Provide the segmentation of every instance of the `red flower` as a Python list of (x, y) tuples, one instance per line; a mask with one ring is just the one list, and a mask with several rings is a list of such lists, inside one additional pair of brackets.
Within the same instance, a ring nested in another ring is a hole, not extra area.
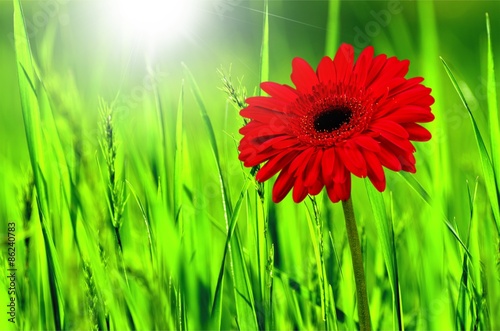
[(248, 106), (239, 112), (242, 116), (252, 120), (239, 131), (243, 136), (239, 146), (240, 153), (239, 158), (249, 168), (268, 161), (257, 173), (256, 180), (263, 182), (280, 172), (273, 188), (273, 202), (280, 202), (293, 187), (293, 200), (300, 203), (308, 194), (316, 195), (325, 187), (331, 201), (347, 200), (350, 196), (351, 186), (351, 173), (359, 177), (368, 177), (379, 191), (384, 191), (386, 184), (383, 166), (391, 170), (415, 172), (415, 149), (410, 141), (428, 141), (432, 135), (416, 122), (431, 122), (434, 118), (430, 108), (434, 102), (430, 89), (421, 84), (423, 77), (405, 78), (409, 67), (409, 61), (383, 55), (374, 56), (373, 47), (366, 47), (354, 63), (354, 51), (352, 45), (342, 44), (334, 58), (324, 57), (315, 72), (305, 60), (298, 58), (293, 59), (291, 79), (296, 87), (270, 82), (261, 83), (261, 87), (270, 97), (253, 96), (246, 100)]

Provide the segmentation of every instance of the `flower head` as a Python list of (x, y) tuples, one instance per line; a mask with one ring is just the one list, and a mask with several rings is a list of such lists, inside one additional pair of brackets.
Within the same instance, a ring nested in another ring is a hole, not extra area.
[(293, 58), (291, 79), (296, 88), (272, 82), (262, 82), (261, 87), (269, 96), (257, 96), (246, 99), (248, 106), (239, 113), (250, 120), (240, 131), (243, 136), (239, 146), (240, 153), (239, 158), (248, 168), (266, 162), (258, 172), (255, 178), (262, 183), (280, 172), (274, 185), (272, 197), (274, 202), (279, 202), (293, 189), (294, 202), (301, 202), (308, 194), (316, 195), (325, 187), (331, 201), (347, 200), (350, 196), (351, 186), (351, 173), (359, 177), (368, 177), (380, 192), (385, 191), (386, 183), (383, 167), (396, 171), (415, 172), (415, 149), (411, 141), (428, 141), (431, 137), (429, 131), (416, 123), (429, 122), (435, 119), (430, 107), (434, 102), (430, 89), (421, 84), (423, 77), (405, 78), (409, 67), (409, 61), (383, 55), (374, 56), (373, 47), (364, 48), (355, 63), (353, 46), (342, 43), (333, 60), (326, 56), (320, 62), (316, 71), (302, 58)]

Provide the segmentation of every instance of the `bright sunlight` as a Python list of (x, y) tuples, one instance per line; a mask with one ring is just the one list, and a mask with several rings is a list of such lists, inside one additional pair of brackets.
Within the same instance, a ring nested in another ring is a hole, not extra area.
[(122, 0), (117, 3), (119, 24), (122, 26), (125, 34), (132, 39), (136, 38), (150, 42), (165, 42), (174, 40), (186, 35), (195, 18), (196, 9), (194, 0), (181, 0), (183, 1), (169, 0), (164, 1), (158, 0)]

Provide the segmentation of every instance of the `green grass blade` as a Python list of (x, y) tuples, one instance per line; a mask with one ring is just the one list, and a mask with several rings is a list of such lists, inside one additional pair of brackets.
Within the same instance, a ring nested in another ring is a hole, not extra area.
[[(256, 204), (255, 213), (256, 231), (255, 231), (257, 247), (256, 258), (257, 256), (259, 292), (258, 299), (260, 301), (259, 306), (262, 312), (259, 316), (259, 321), (261, 326), (267, 329), (271, 328), (271, 295), (272, 281), (268, 276), (269, 272), (268, 265), (269, 258), (268, 239), (267, 209), (267, 205), (264, 198), (265, 190), (265, 184), (260, 186), (261, 192), (255, 191), (255, 198)], [(270, 69), (270, 40), (269, 17), (269, 0), (264, 0), (263, 22), (262, 39), (260, 59), (260, 82), (269, 81)], [(262, 89), (258, 93), (263, 94)]]
[(365, 184), (372, 209), (375, 222), (377, 228), (384, 258), (386, 265), (392, 292), (394, 329), (404, 330), (402, 307), (400, 295), (400, 289), (397, 265), (396, 250), (392, 219), (387, 217), (386, 209), (383, 196), (371, 184), (368, 180), (365, 180)]
[[(407, 183), (422, 199), (425, 202), (430, 206), (435, 206), (435, 202), (428, 193), (414, 176), (404, 171), (398, 173), (405, 179)], [(444, 213), (441, 212), (441, 217), (449, 230), (465, 251), (470, 257), (470, 253), (467, 247), (463, 241), (455, 228), (451, 223)]]
[[(38, 170), (37, 164), (43, 163), (43, 157), (39, 152), (42, 139), (41, 126), (41, 121), (39, 111), (39, 106), (37, 98), (36, 89), (33, 80), (35, 74), (34, 67), (32, 63), (31, 52), (29, 42), (26, 33), (23, 16), (19, 1), (14, 1), (14, 26), (16, 46), (16, 53), (18, 68), (18, 72), (23, 118), (25, 126), (26, 140), (27, 138), (30, 159), (33, 169), (36, 183), (38, 188), (41, 188), (40, 176)], [(40, 190), (39, 194), (43, 194), (45, 190)]]
[[(436, 1), (417, 1), (415, 4), (418, 16), (420, 41), (420, 60), (423, 64), (420, 70), (422, 77), (425, 77), (425, 85), (431, 88), (435, 101), (432, 107), (436, 120), (428, 124), (427, 128), (437, 137), (438, 133), (443, 139), (449, 138), (449, 126), (445, 121), (447, 117), (446, 93), (443, 88), (442, 77), (439, 73), (440, 68), (439, 55), (441, 51), (440, 28), (438, 24), (438, 6)], [(423, 174), (422, 180), (435, 185), (429, 185), (429, 191), (434, 200), (431, 213), (438, 216), (445, 211), (446, 213), (454, 207), (452, 203), (455, 182), (452, 178), (450, 145), (439, 139), (432, 139), (425, 148), (433, 156), (429, 158), (429, 171)], [(441, 279), (446, 277), (441, 266), (441, 261), (445, 258), (444, 243), (441, 239), (444, 235), (444, 229), (440, 227), (423, 227), (425, 237), (429, 239), (426, 244), (427, 251), (432, 253), (432, 259), (428, 259), (426, 268), (422, 270), (424, 277), (435, 277)], [(422, 310), (431, 310), (435, 293), (441, 289), (441, 284), (437, 283), (427, 283), (420, 293)], [(423, 328), (432, 329), (450, 328), (450, 318), (439, 318), (435, 315), (429, 313), (424, 322)]]
[[(433, 132), (438, 132), (444, 137), (448, 137), (448, 126), (439, 121), (446, 118), (444, 102), (446, 99), (445, 93), (442, 87), (442, 77), (438, 74), (440, 67), (439, 59), (440, 45), (436, 15), (436, 3), (433, 1), (418, 1), (416, 4), (418, 12), (421, 40), (421, 60), (425, 65), (422, 70), (423, 77), (425, 77), (426, 85), (432, 88), (432, 92), (435, 102), (432, 107), (433, 111), (436, 116), (436, 120), (429, 124), (429, 129)], [(431, 158), (433, 175), (440, 180), (440, 185), (436, 187), (436, 192), (432, 192), (436, 203), (433, 208), (441, 208), (445, 210), (449, 202), (446, 195), (450, 193), (440, 189), (443, 187), (450, 189), (453, 184), (450, 177), (450, 153), (448, 144), (443, 144), (437, 139), (431, 139), (428, 148), (431, 148), (437, 155)]]
[(26, 30), (23, 13), (19, 0), (14, 0), (14, 27), (15, 43), (22, 111), (31, 164), (33, 171), (41, 224), (44, 243), (45, 257), (47, 261), (48, 283), (50, 295), (52, 312), (52, 323), (48, 315), (46, 319), (47, 323), (46, 327), (60, 329), (64, 327), (64, 298), (62, 291), (60, 268), (50, 227), (47, 219), (50, 215), (50, 209), (48, 203), (47, 184), (43, 176), (42, 168), (44, 163), (43, 156), (43, 145), (42, 125), (40, 115), (40, 102), (37, 96), (37, 88), (40, 84), (36, 71)]
[[(318, 326), (321, 326), (322, 329), (327, 329), (327, 322), (325, 318), (327, 315), (327, 305), (324, 290), (325, 289), (324, 284), (327, 284), (327, 279), (323, 276), (325, 276), (324, 267), (322, 260), (322, 253), (323, 253), (320, 249), (320, 234), (316, 226), (315, 222), (320, 222), (316, 219), (319, 215), (315, 215), (308, 206), (306, 215), (307, 217), (307, 223), (309, 231), (311, 242), (312, 247), (313, 247), (316, 271), (319, 281), (318, 288), (319, 286), (320, 297), (319, 301), (321, 310), (321, 319), (318, 321)], [(324, 324), (319, 324), (321, 322)]]
[[(236, 230), (235, 241), (235, 245), (230, 245), (229, 250), (229, 254), (231, 262), (234, 284), (237, 318), (238, 324), (240, 329), (258, 329), (257, 317), (254, 303), (252, 286), (251, 285), (240, 239)], [(214, 159), (217, 169), (219, 182), (221, 190), (223, 207), (227, 233), (229, 233), (230, 221), (232, 219), (233, 211), (232, 205), (228, 193), (227, 185), (223, 175), (215, 133), (199, 88), (190, 70), (183, 64), (187, 76), (191, 85), (192, 91), (198, 105), (209, 136), (209, 141), (211, 149), (211, 153)]]
[[(469, 276), (469, 261), (467, 258), (466, 254), (464, 254), (462, 262), (462, 270), (460, 282), (459, 292), (456, 310), (456, 325), (457, 329), (463, 330), (468, 329), (467, 324), (467, 299), (470, 295), (469, 290)], [(469, 203), (470, 215), (467, 232), (467, 236), (466, 243), (468, 248), (470, 247), (470, 243), (471, 233), (474, 211), (475, 201), (478, 183), (476, 179), (476, 182), (474, 194), (472, 194), (469, 185), (467, 184), (468, 201)]]
[(239, 197), (235, 205), (234, 211), (231, 219), (230, 224), (229, 230), (224, 247), (223, 259), (221, 265), (219, 269), (219, 274), (216, 289), (212, 306), (212, 317), (217, 319), (217, 329), (220, 329), (222, 294), (223, 283), (224, 275), (224, 271), (230, 245), (231, 240), (235, 231), (236, 227), (242, 204), (249, 188), (250, 184), (253, 180), (252, 178), (248, 178), (243, 188), (240, 193)]
[(466, 109), (467, 110), (471, 120), (479, 152), (483, 170), (486, 189), (490, 202), (496, 225), (497, 231), (500, 235), (500, 215), (499, 198), (495, 178), (495, 173), (483, 139), (473, 114), (451, 70), (443, 58), (441, 58), (446, 72)]
[(486, 15), (486, 25), (488, 42), (487, 57), (487, 97), (488, 105), (489, 127), (491, 143), (492, 159), (493, 170), (496, 175), (497, 192), (500, 192), (500, 122), (499, 124), (500, 117), (498, 109), (498, 102), (496, 90), (496, 81), (494, 65), (494, 59), (492, 47), (490, 23), (488, 12)]
[(128, 181), (126, 181), (126, 185), (127, 184), (130, 191), (136, 202), (141, 213), (142, 218), (143, 218), (147, 234), (149, 251), (152, 265), (154, 266), (155, 264), (154, 257), (155, 259), (156, 255), (154, 252), (153, 241), (151, 233), (151, 229), (150, 224), (149, 217), (143, 202), (140, 199), (131, 183)]
[(207, 109), (202, 97), (201, 92), (191, 72), (184, 63), (183, 66), (191, 84), (191, 89), (196, 100), (198, 106), (209, 137), (209, 141), (211, 149), (211, 153), (214, 159), (217, 169), (219, 182), (221, 189), (225, 213), (224, 214), (227, 226), (229, 223), (229, 216), (232, 212), (230, 198), (227, 194), (228, 190), (224, 177), (219, 156), (220, 154), (219, 152), (215, 134), (210, 118), (208, 114)]
[(179, 226), (179, 230), (182, 235), (183, 232), (183, 227), (182, 222), (180, 219), (180, 215), (182, 203), (183, 163), (183, 127), (184, 89), (184, 85), (182, 85), (178, 104), (177, 115), (175, 141), (174, 173), (174, 213), (176, 222)]
[(264, 13), (263, 36), (262, 41), (260, 59), (261, 59), (260, 66), (260, 82), (264, 82), (269, 80), (269, 59), (270, 61), (269, 52), (269, 9), (268, 0), (265, 0), (264, 4), (265, 8)]
[(328, 0), (328, 15), (326, 27), (325, 55), (333, 57), (335, 54), (338, 46), (339, 40), (340, 10), (341, 2), (340, 0)]

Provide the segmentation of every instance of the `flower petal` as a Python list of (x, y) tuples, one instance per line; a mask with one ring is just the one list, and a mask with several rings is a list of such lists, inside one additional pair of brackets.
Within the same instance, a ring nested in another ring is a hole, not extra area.
[(349, 173), (348, 175), (345, 182), (341, 184), (336, 184), (334, 188), (336, 193), (336, 194), (340, 200), (345, 201), (349, 199), (351, 191), (351, 176)]
[(312, 186), (308, 187), (308, 193), (313, 196), (319, 194), (323, 188), (324, 185), (322, 181), (318, 179)]
[(348, 74), (352, 72), (353, 65), (354, 59), (354, 49), (352, 45), (347, 44), (343, 43), (339, 48), (334, 58), (333, 62), (335, 70), (336, 78), (336, 82), (341, 84), (345, 82), (346, 76), (348, 77)]
[(369, 85), (373, 90), (386, 89), (390, 87), (390, 83), (394, 77), (404, 77), (409, 67), (409, 61), (405, 60), (401, 61), (394, 57), (386, 59), (379, 73), (370, 81)]
[(268, 160), (273, 156), (281, 152), (276, 150), (271, 147), (264, 151), (258, 152), (256, 148), (247, 148), (240, 153), (239, 159), (244, 162), (244, 167), (252, 167), (257, 165)]
[(432, 121), (435, 117), (430, 111), (431, 110), (418, 106), (405, 106), (392, 113), (385, 116), (385, 119), (400, 123), (417, 122), (428, 122)]
[(397, 157), (382, 144), (381, 143), (381, 148), (379, 153), (378, 154), (379, 159), (382, 165), (389, 169), (398, 172), (403, 169), (402, 168), (401, 164)]
[(357, 60), (354, 66), (351, 82), (354, 85), (358, 87), (364, 87), (370, 66), (373, 60), (374, 50), (372, 46), (368, 46), (362, 51)]
[(422, 85), (418, 85), (413, 88), (404, 91), (393, 96), (398, 100), (403, 100), (405, 104), (413, 104), (425, 106), (431, 106), (434, 102), (434, 98), (430, 97), (431, 89), (426, 87)]
[(321, 171), (322, 169), (322, 178), (324, 182), (328, 182), (331, 178), (334, 170), (335, 154), (335, 149), (333, 148), (329, 148), (324, 151), (322, 158)]
[(415, 123), (405, 123), (403, 126), (408, 133), (409, 135), (409, 139), (415, 141), (420, 141), (422, 142), (430, 140), (432, 136), (430, 132), (428, 130), (421, 126)]
[(310, 159), (307, 169), (307, 172), (305, 178), (304, 184), (307, 188), (308, 187), (312, 186), (320, 177), (321, 179), (321, 164), (323, 152), (320, 148)]
[(273, 123), (275, 127), (277, 125), (281, 131), (289, 125), (289, 121), (287, 116), (282, 113), (277, 112), (264, 108), (257, 107), (253, 106), (248, 106), (250, 107), (245, 108), (240, 111), (240, 115), (247, 118), (263, 123)]
[(296, 91), (292, 87), (272, 82), (264, 82), (260, 84), (261, 89), (267, 93), (271, 96), (286, 102), (292, 102), (296, 99), (298, 95)]
[(273, 145), (274, 148), (277, 149), (291, 149), (299, 144), (300, 142), (298, 138), (291, 136), (289, 136), (289, 139), (283, 140)]
[(272, 198), (273, 202), (277, 203), (283, 200), (289, 192), (293, 186), (294, 180), (293, 173), (289, 171), (289, 167), (285, 167), (280, 173), (273, 187), (272, 194)]
[(375, 187), (379, 192), (383, 192), (386, 188), (386, 184), (385, 175), (383, 170), (382, 165), (378, 157), (373, 152), (365, 150), (363, 153), (367, 162), (368, 172), (368, 177)]
[(309, 159), (314, 152), (314, 148), (308, 148), (304, 150), (291, 162), (290, 167), (290, 171), (295, 172), (299, 171), (298, 170), (301, 166), (305, 167), (304, 164), (307, 165)]
[[(282, 135), (288, 127), (276, 125), (270, 126), (265, 123), (256, 121), (252, 121), (246, 125), (239, 130), (239, 133), (245, 136), (244, 138), (248, 139), (252, 139), (260, 137), (264, 137)], [(272, 119), (271, 122), (275, 122)]]
[(359, 150), (354, 144), (349, 145), (347, 144), (342, 147), (338, 148), (338, 151), (342, 161), (350, 172), (359, 177), (363, 178), (367, 176), (366, 162), (363, 156)]
[(400, 125), (396, 122), (384, 119), (381, 119), (370, 123), (369, 130), (376, 132), (387, 132), (402, 138), (407, 139), (409, 136), (408, 132)]
[(340, 198), (336, 195), (335, 186), (336, 184), (333, 182), (330, 183), (330, 184), (326, 186), (328, 196), (330, 200), (334, 203), (339, 202), (340, 200)]
[(285, 113), (287, 104), (286, 102), (277, 98), (272, 97), (260, 96), (255, 96), (245, 99), (246, 103), (250, 106), (254, 106), (271, 110), (282, 113)]
[(296, 151), (288, 152), (286, 151), (271, 158), (258, 172), (255, 177), (256, 180), (260, 182), (264, 182), (273, 176), (281, 170), (287, 165), (288, 165), (293, 158), (299, 153)]
[(317, 75), (319, 79), (319, 81), (323, 83), (327, 83), (333, 81), (335, 76), (335, 70), (334, 66), (333, 61), (330, 57), (326, 56), (324, 57), (323, 57), (318, 66), (317, 71)]
[(346, 180), (348, 175), (350, 174), (348, 170), (344, 164), (341, 160), (339, 149), (335, 149), (337, 150), (336, 155), (336, 160), (334, 164), (333, 179), (336, 183), (344, 183)]
[(398, 146), (388, 143), (389, 144), (384, 144), (384, 145), (390, 153), (391, 153), (397, 158), (401, 165), (402, 170), (405, 171), (412, 173), (416, 173), (416, 169), (415, 166), (416, 160), (412, 152), (406, 151), (408, 150), (403, 150)]
[(392, 97), (398, 94), (413, 88), (421, 83), (424, 79), (421, 77), (412, 77), (414, 78), (406, 79), (404, 83), (390, 90), (389, 97)]
[(404, 139), (392, 134), (393, 133), (384, 132), (380, 133), (381, 137), (379, 139), (382, 141), (384, 138), (387, 142), (388, 143), (382, 142), (386, 147), (392, 145), (396, 146), (400, 149), (406, 153), (411, 153), (415, 152), (415, 148), (411, 142), (407, 139)]
[(372, 64), (369, 70), (366, 81), (366, 87), (369, 88), (375, 81), (379, 75), (385, 64), (388, 57), (384, 54), (380, 54), (373, 59)]
[(380, 149), (379, 142), (378, 142), (373, 138), (369, 136), (365, 135), (361, 135), (352, 139), (352, 142), (363, 148), (371, 151), (378, 152)]
[(308, 194), (308, 190), (301, 179), (299, 178), (300, 176), (296, 178), (295, 183), (293, 189), (293, 199), (295, 203), (298, 203), (303, 201), (307, 195)]
[(293, 71), (292, 69), (291, 79), (296, 87), (298, 91), (307, 92), (312, 91), (312, 87), (318, 84), (318, 78), (312, 67), (302, 58), (297, 57), (292, 60), (292, 65)]
[(251, 144), (258, 150), (256, 151), (260, 152), (270, 147), (274, 148), (274, 149), (278, 150), (277, 146), (279, 142), (291, 139), (295, 139), (294, 138), (287, 135), (277, 135), (279, 136), (274, 136), (271, 138), (259, 144)]

